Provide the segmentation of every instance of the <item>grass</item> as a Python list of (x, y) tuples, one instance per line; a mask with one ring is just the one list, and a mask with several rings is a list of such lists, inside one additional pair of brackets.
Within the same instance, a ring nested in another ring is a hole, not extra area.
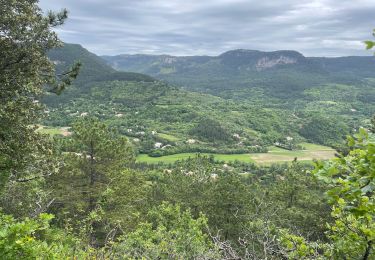
[(300, 161), (307, 161), (305, 162), (311, 161), (315, 159), (321, 160), (332, 159), (335, 155), (335, 150), (329, 147), (315, 144), (307, 143), (301, 143), (300, 145), (304, 147), (304, 150), (289, 151), (278, 147), (273, 146), (269, 148), (269, 152), (267, 153), (252, 154), (251, 157), (253, 159), (259, 164), (269, 164), (277, 162), (288, 162), (294, 160), (295, 157)]
[[(192, 158), (196, 156), (196, 153), (180, 153), (182, 154), (177, 154), (160, 157), (151, 157), (146, 154), (142, 154), (138, 155), (137, 160), (138, 162), (153, 163), (157, 163), (161, 162), (168, 163), (172, 163), (178, 160), (188, 159), (189, 157)], [(250, 154), (214, 154), (204, 153), (200, 155), (208, 156), (213, 155), (215, 159), (215, 160), (228, 162), (238, 160), (244, 162), (249, 162), (247, 163), (253, 162), (255, 162), (251, 159)]]
[(167, 134), (163, 133), (159, 133), (157, 134), (160, 138), (173, 142), (179, 141), (180, 139), (172, 135)]
[(52, 136), (59, 135), (63, 135), (65, 136), (70, 134), (67, 127), (63, 127), (59, 128), (50, 127), (40, 126), (37, 130), (37, 132), (44, 134), (50, 135)]
[(332, 148), (325, 146), (316, 144), (308, 143), (301, 143), (298, 145), (300, 145), (306, 149), (307, 150), (332, 150)]
[(214, 158), (217, 160), (226, 162), (238, 160), (239, 161), (249, 163), (254, 163), (254, 161), (251, 157), (250, 154), (214, 154)]
[(62, 130), (59, 128), (39, 128), (37, 131), (40, 133), (44, 134), (53, 135), (62, 135)]
[[(278, 163), (291, 162), (296, 158), (300, 161), (306, 162), (310, 162), (314, 159), (323, 160), (334, 158), (335, 150), (329, 147), (314, 144), (306, 143), (301, 144), (306, 150), (291, 151), (276, 147), (269, 147), (269, 153), (236, 154), (212, 154), (206, 153), (201, 155), (207, 155), (205, 156), (213, 155), (216, 160), (221, 161), (227, 162), (236, 160), (247, 163), (255, 163), (259, 164), (266, 165), (274, 163)], [(167, 156), (159, 157), (151, 157), (145, 154), (142, 154), (137, 157), (137, 162), (153, 163), (157, 163), (161, 162), (168, 163), (172, 163), (178, 160), (186, 159), (190, 157), (194, 157), (197, 153), (182, 153)]]

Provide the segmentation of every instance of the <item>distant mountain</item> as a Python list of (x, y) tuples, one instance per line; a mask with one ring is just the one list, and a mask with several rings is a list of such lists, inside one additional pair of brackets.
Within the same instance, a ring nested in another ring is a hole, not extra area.
[(115, 70), (109, 66), (99, 57), (92, 53), (91, 53), (80, 45), (76, 44), (64, 44), (63, 47), (55, 49), (49, 52), (48, 57), (55, 63), (58, 72), (68, 69), (74, 62), (79, 60), (82, 64), (82, 68), (79, 76), (77, 81), (90, 81), (97, 77), (107, 75), (115, 72)]
[(361, 76), (375, 76), (375, 56), (353, 56), (332, 58), (318, 57), (305, 57), (300, 53), (296, 51), (285, 50), (270, 52), (264, 52), (260, 51), (239, 49), (226, 52), (218, 56), (181, 56), (159, 55), (150, 55), (138, 54), (132, 55), (102, 56), (105, 61), (115, 69), (146, 73), (157, 75), (176, 73), (180, 73), (185, 69), (191, 69), (197, 66), (223, 66), (229, 69), (252, 71), (261, 71), (273, 69), (279, 69), (287, 67), (293, 67), (296, 69), (308, 69), (318, 71), (322, 73), (332, 73), (349, 72), (354, 75)]
[[(103, 56), (109, 65), (118, 70), (123, 70), (144, 73), (184, 87), (191, 90), (209, 93), (224, 97), (239, 97), (246, 98), (259, 88), (268, 95), (284, 99), (290, 97), (294, 98), (299, 96), (306, 88), (326, 84), (338, 83), (343, 84), (361, 84), (364, 77), (375, 78), (375, 57), (312, 58), (306, 57), (299, 52), (286, 50), (271, 52), (266, 52), (240, 49), (226, 52), (218, 56), (196, 56), (180, 57), (165, 55), (131, 55)], [(238, 95), (239, 90), (242, 94)]]
[(375, 77), (375, 56), (347, 56), (349, 57), (326, 58), (318, 58), (320, 57), (312, 58), (308, 58), (321, 66), (325, 70), (335, 75), (341, 75), (351, 76), (355, 78), (364, 77)]
[(90, 82), (108, 80), (140, 81), (156, 81), (151, 77), (143, 74), (131, 72), (119, 72), (114, 69), (106, 63), (103, 59), (92, 53), (78, 44), (69, 44), (65, 43), (63, 47), (55, 49), (49, 52), (48, 57), (55, 63), (58, 73), (68, 69), (75, 61), (79, 61), (82, 63), (82, 67), (78, 77), (75, 83), (79, 85), (86, 84)]
[(265, 52), (250, 50), (244, 50), (240, 49), (226, 52), (218, 56), (184, 56), (154, 55), (143, 55), (139, 54), (133, 55), (101, 56), (114, 68), (120, 70), (134, 71), (156, 75), (160, 75), (176, 73), (180, 73), (188, 69), (194, 71), (194, 68), (202, 66), (208, 69), (211, 67), (220, 67), (228, 72), (241, 71), (241, 70), (250, 71), (262, 71), (272, 69), (292, 66), (298, 68), (303, 67), (307, 67), (311, 69), (317, 69), (319, 66), (310, 61), (301, 54), (295, 51), (285, 51)]
[(307, 66), (307, 67), (315, 65), (311, 64), (302, 54), (295, 51), (285, 51), (265, 52), (250, 50), (232, 50), (234, 51), (229, 51), (222, 54), (218, 57), (220, 60), (221, 64), (234, 69), (237, 70), (256, 71), (260, 72), (261, 71), (289, 66), (292, 66), (298, 68)]

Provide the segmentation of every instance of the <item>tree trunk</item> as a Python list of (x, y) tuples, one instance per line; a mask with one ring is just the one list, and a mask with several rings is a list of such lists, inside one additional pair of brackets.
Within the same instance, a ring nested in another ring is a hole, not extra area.
[(373, 241), (371, 240), (369, 241), (368, 241), (365, 253), (363, 257), (363, 260), (368, 260), (371, 252), (372, 247), (372, 243)]

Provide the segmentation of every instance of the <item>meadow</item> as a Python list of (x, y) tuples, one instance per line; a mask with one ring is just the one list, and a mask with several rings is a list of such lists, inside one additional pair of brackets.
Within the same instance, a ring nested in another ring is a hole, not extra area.
[[(329, 159), (334, 158), (335, 154), (335, 150), (329, 147), (315, 144), (307, 143), (303, 143), (299, 144), (305, 149), (303, 150), (294, 150), (292, 151), (272, 146), (270, 147), (268, 153), (260, 153), (238, 154), (221, 154), (203, 153), (200, 155), (209, 156), (214, 156), (215, 160), (220, 161), (228, 162), (235, 161), (239, 161), (247, 163), (266, 164), (281, 162), (288, 162), (292, 161), (296, 158), (300, 161), (311, 161), (315, 159), (325, 160)], [(196, 156), (196, 153), (180, 153), (182, 154), (177, 154), (159, 157), (151, 157), (145, 154), (141, 154), (137, 156), (137, 162), (152, 163), (172, 163), (176, 161), (194, 157)]]

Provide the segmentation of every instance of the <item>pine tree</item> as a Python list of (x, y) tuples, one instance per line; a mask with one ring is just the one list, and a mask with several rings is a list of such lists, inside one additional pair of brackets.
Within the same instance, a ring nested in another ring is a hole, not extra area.
[(67, 17), (67, 11), (63, 10), (59, 13), (50, 13), (45, 17), (41, 9), (37, 6), (38, 0), (0, 0), (0, 107), (0, 176), (2, 184), (6, 184), (9, 180), (19, 182), (26, 182), (40, 177), (46, 174), (50, 174), (52, 170), (48, 156), (51, 152), (51, 148), (35, 131), (35, 125), (41, 117), (43, 112), (43, 106), (39, 101), (40, 97), (47, 91), (59, 93), (77, 76), (79, 65), (74, 66), (71, 70), (59, 76), (55, 75), (54, 64), (48, 59), (46, 54), (49, 50), (61, 45), (57, 35), (51, 29), (62, 24)]

